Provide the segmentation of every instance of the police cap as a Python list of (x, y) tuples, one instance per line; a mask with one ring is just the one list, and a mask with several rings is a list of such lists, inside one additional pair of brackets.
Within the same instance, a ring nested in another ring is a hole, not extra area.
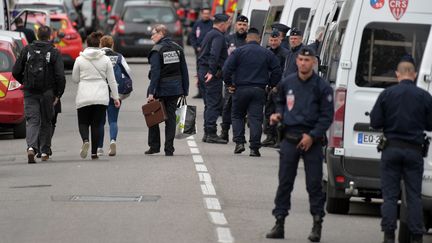
[(403, 62), (407, 62), (412, 63), (415, 67), (415, 61), (413, 57), (410, 55), (409, 54), (402, 56), (402, 57), (399, 62), (399, 63)]
[(247, 17), (243, 15), (238, 15), (240, 16), (237, 16), (236, 22), (241, 22), (248, 23), (249, 21)]
[(274, 28), (273, 27), (271, 34), (270, 35), (272, 38), (276, 38), (280, 36), (279, 31), (278, 29)]
[(214, 17), (214, 22), (216, 23), (227, 22), (229, 20), (229, 16), (225, 14), (215, 14)]
[(302, 31), (296, 28), (292, 28), (290, 32), (290, 36), (301, 36), (303, 35)]
[(276, 29), (280, 32), (282, 32), (286, 34), (290, 29), (291, 28), (283, 24), (279, 23), (275, 23), (270, 26), (274, 29)]
[(252, 27), (252, 28), (249, 29), (247, 34), (254, 34), (259, 35), (260, 34), (258, 29)]
[(307, 56), (311, 56), (316, 57), (316, 53), (315, 52), (312, 48), (305, 46), (306, 47), (302, 47), (298, 53), (298, 55)]

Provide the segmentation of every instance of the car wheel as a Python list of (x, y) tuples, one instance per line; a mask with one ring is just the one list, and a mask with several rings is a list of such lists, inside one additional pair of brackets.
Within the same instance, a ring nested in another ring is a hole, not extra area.
[(326, 198), (327, 196), (326, 208), (327, 212), (331, 214), (348, 214), (349, 210), (350, 204), (349, 198), (339, 198), (329, 197), (329, 195), (334, 195), (331, 190), (334, 190), (329, 184), (327, 181), (326, 190), (327, 191)]
[(13, 134), (14, 138), (18, 139), (27, 137), (26, 136), (26, 122), (25, 120), (18, 124), (13, 128)]

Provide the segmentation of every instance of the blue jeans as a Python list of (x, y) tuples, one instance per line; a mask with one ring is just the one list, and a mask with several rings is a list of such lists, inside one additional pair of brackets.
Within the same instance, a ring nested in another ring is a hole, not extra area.
[[(116, 108), (114, 104), (114, 101), (111, 97), (107, 109), (108, 121), (110, 129), (110, 141), (112, 140), (116, 141), (117, 140), (118, 128), (118, 124), (117, 124), (119, 112), (120, 108)], [(106, 116), (104, 116), (101, 122), (99, 129), (99, 137), (98, 148), (103, 148), (104, 134), (104, 128), (106, 121)]]

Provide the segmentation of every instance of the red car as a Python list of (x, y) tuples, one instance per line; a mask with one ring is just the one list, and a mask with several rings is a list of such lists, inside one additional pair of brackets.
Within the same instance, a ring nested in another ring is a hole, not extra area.
[(16, 56), (13, 50), (17, 48), (16, 43), (12, 40), (6, 40), (3, 37), (0, 41), (0, 130), (12, 130), (13, 132), (14, 138), (25, 138), (26, 134), (26, 124), (24, 114), (24, 97), (21, 84), (14, 79), (12, 75), (12, 69), (17, 57)]
[(50, 14), (50, 25), (53, 30), (53, 37), (55, 46), (59, 49), (62, 55), (65, 65), (71, 66), (79, 55), (83, 48), (82, 44), (82, 40), (80, 35), (73, 26), (71, 22), (66, 14)]

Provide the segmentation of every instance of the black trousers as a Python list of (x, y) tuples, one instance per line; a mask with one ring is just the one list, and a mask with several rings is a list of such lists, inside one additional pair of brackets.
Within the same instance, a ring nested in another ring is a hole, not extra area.
[[(175, 135), (176, 125), (176, 116), (175, 112), (177, 108), (177, 103), (179, 96), (168, 96), (164, 97), (158, 97), (159, 100), (164, 104), (167, 115), (167, 119), (165, 122), (165, 144), (164, 151), (168, 153), (173, 153), (175, 149), (173, 144)], [(156, 150), (160, 150), (161, 145), (159, 123), (149, 128), (148, 140), (148, 144), (151, 149)]]
[(97, 154), (97, 149), (99, 138), (99, 127), (103, 118), (104, 118), (107, 106), (103, 105), (90, 105), (77, 109), (78, 116), (78, 120), (79, 130), (81, 137), (83, 141), (89, 141), (89, 128), (91, 127), (91, 154)]

